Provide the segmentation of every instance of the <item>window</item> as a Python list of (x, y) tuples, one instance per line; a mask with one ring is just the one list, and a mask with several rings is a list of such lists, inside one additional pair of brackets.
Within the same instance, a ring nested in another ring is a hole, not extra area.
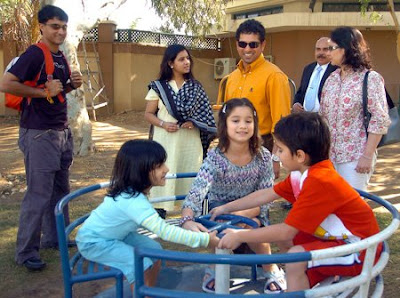
[[(354, 3), (354, 1), (352, 2), (340, 2), (342, 3), (334, 2), (327, 2), (323, 3), (322, 10), (324, 12), (359, 12), (361, 7), (359, 3)], [(368, 7), (368, 11), (389, 11), (389, 7), (387, 3), (387, 1), (382, 1), (378, 2), (374, 1), (369, 3)], [(395, 4), (395, 9), (396, 11), (400, 11), (400, 1), (396, 1)]]
[(242, 19), (253, 18), (266, 15), (283, 13), (283, 6), (279, 6), (277, 7), (265, 8), (263, 9), (245, 12), (239, 13), (233, 15), (233, 19)]

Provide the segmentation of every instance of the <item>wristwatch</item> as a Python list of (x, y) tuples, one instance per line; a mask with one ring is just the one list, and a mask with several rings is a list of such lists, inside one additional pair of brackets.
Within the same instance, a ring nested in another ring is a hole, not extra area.
[(280, 159), (277, 155), (273, 154), (272, 155), (272, 161), (275, 162), (280, 162)]

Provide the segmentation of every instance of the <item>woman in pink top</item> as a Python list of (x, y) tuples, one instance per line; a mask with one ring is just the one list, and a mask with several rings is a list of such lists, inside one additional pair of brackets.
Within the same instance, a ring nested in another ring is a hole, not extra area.
[[(326, 118), (330, 130), (332, 143), (330, 153), (330, 158), (339, 174), (351, 185), (357, 189), (366, 190), (369, 180), (373, 173), (377, 155), (377, 146), (383, 134), (385, 134), (390, 124), (384, 86), (384, 80), (380, 74), (371, 70), (371, 60), (368, 46), (359, 30), (349, 27), (337, 27), (331, 34), (329, 50), (332, 58), (331, 63), (340, 67), (331, 74), (324, 85), (321, 95), (321, 103), (320, 114)], [(362, 89), (364, 78), (366, 71), (370, 71), (368, 79), (368, 101), (367, 108), (371, 115), (368, 127), (368, 135), (363, 122)]]

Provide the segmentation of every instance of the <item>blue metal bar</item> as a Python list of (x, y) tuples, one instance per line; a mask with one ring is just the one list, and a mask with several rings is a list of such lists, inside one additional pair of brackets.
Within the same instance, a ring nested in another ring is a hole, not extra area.
[[(265, 255), (222, 255), (202, 254), (149, 249), (137, 249), (136, 253), (139, 262), (139, 254), (142, 258), (142, 262), (144, 257), (149, 257), (163, 260), (167, 260), (207, 264), (229, 264), (240, 265), (259, 264), (286, 263), (308, 261), (312, 259), (319, 259), (347, 254), (370, 248), (372, 249), (379, 243), (390, 237), (397, 229), (399, 225), (399, 213), (391, 204), (378, 197), (365, 192), (359, 191), (363, 197), (373, 200), (384, 207), (389, 210), (393, 217), (391, 224), (385, 229), (379, 233), (359, 242), (322, 250), (300, 253)], [(388, 258), (388, 252), (386, 246), (378, 262), (371, 268), (369, 268), (368, 276), (361, 274), (360, 275), (339, 283), (300, 292), (294, 292), (279, 294), (280, 297), (288, 296), (293, 297), (323, 297), (327, 294), (338, 293), (349, 290), (369, 282), (371, 278), (377, 277), (378, 284), (376, 285), (375, 293), (383, 292), (383, 282), (381, 282), (379, 274), (386, 265)], [(159, 297), (182, 297), (182, 292), (157, 288), (151, 288), (136, 284), (138, 297), (143, 297), (147, 295)], [(184, 295), (192, 298), (201, 297), (209, 297), (209, 295), (203, 293), (185, 292)], [(231, 297), (231, 295), (218, 295), (218, 297)], [(233, 295), (236, 297), (242, 297), (242, 295)], [(271, 297), (269, 295), (264, 297)]]
[(197, 176), (197, 172), (190, 172), (186, 173), (177, 173), (173, 174), (169, 173), (166, 175), (166, 179), (189, 178), (193, 178)]
[(395, 219), (400, 220), (400, 216), (398, 211), (392, 204), (385, 200), (377, 196), (366, 192), (361, 190), (356, 189), (362, 197), (367, 198), (374, 201), (379, 204), (386, 208), (391, 214), (394, 220)]
[[(143, 297), (147, 295), (159, 297), (182, 297), (183, 292), (157, 288), (151, 288), (144, 286), (144, 269), (143, 262), (144, 256), (162, 260), (208, 264), (230, 264), (247, 266), (251, 264), (261, 264), (284, 263), (300, 262), (342, 255), (366, 249), (389, 238), (397, 229), (400, 223), (400, 216), (396, 208), (388, 202), (374, 195), (359, 190), (361, 196), (372, 200), (386, 208), (391, 214), (393, 219), (389, 226), (379, 233), (357, 243), (349, 244), (333, 248), (322, 250), (300, 253), (264, 255), (225, 255), (203, 254), (139, 248), (135, 250), (135, 272), (136, 276), (135, 287), (136, 297)], [(82, 195), (109, 186), (108, 181), (77, 190), (64, 197), (57, 205), (55, 209), (57, 231), (67, 231), (62, 235), (58, 234), (64, 281), (65, 297), (72, 297), (72, 283), (100, 279), (110, 277), (116, 277), (117, 297), (122, 294), (122, 273), (114, 269), (107, 271), (71, 277), (71, 271), (80, 256), (76, 255), (69, 260), (69, 254), (66, 243), (69, 233), (85, 220), (87, 215), (78, 219), (66, 228), (62, 211), (64, 207), (73, 199)], [(310, 290), (279, 294), (279, 297), (321, 297), (328, 293), (335, 293), (356, 287), (368, 282), (372, 278), (376, 278), (375, 292), (372, 297), (381, 297), (383, 290), (383, 280), (380, 273), (388, 262), (390, 254), (386, 243), (384, 249), (378, 262), (368, 272), (339, 283)], [(198, 173), (179, 173), (171, 176), (170, 179), (177, 178), (193, 178)], [(189, 292), (185, 292), (185, 297), (190, 294), (191, 298), (202, 297), (209, 297), (210, 294)], [(185, 199), (184, 195), (172, 197), (176, 200)], [(218, 295), (218, 297), (231, 297), (231, 295)], [(271, 295), (258, 295), (262, 297), (271, 297)], [(235, 295), (235, 297), (246, 297), (243, 295)]]
[[(138, 297), (135, 290), (135, 298), (141, 298), (146, 296), (161, 298), (161, 297), (176, 298), (188, 297), (193, 298), (208, 298), (212, 297), (225, 298), (233, 298), (231, 297), (240, 298), (247, 298), (252, 297), (251, 295), (237, 294), (233, 295), (227, 294), (221, 294), (211, 295), (207, 293), (194, 292), (186, 291), (184, 292), (176, 290), (158, 288), (156, 287), (152, 287), (142, 286)], [(305, 297), (304, 291), (296, 291), (298, 292), (293, 292), (274, 294), (257, 294), (257, 297), (286, 297), (301, 298)], [(135, 288), (137, 286), (135, 283)]]
[(134, 249), (135, 269), (135, 287), (134, 289), (136, 298), (143, 297), (145, 297), (139, 292), (141, 291), (143, 286), (144, 286), (144, 266), (143, 262), (144, 258), (139, 252), (138, 254), (138, 247)]
[[(61, 263), (62, 265), (62, 269), (64, 289), (64, 293), (66, 298), (72, 298), (71, 273), (69, 263), (69, 253), (67, 247), (67, 239), (64, 233), (58, 233), (57, 234), (59, 246)], [(57, 231), (65, 231), (65, 224), (64, 215), (61, 208), (61, 213), (55, 215)]]
[[(120, 272), (116, 272), (116, 269), (112, 269), (114, 270), (110, 270), (101, 272), (91, 273), (80, 275), (74, 276), (72, 279), (72, 283), (77, 283), (95, 280), (98, 280), (108, 278), (118, 278), (118, 273), (120, 273)], [(121, 276), (123, 276), (122, 273), (121, 274)]]
[(223, 264), (242, 265), (247, 266), (251, 264), (262, 264), (285, 263), (291, 263), (311, 260), (311, 253), (307, 252), (286, 254), (258, 255), (254, 254), (248, 255), (236, 255), (226, 254), (220, 255), (201, 253), (203, 254), (180, 251), (179, 252), (167, 250), (144, 248), (136, 248), (136, 253), (143, 257), (149, 257), (164, 260), (168, 260), (182, 262), (188, 262), (206, 264)]
[(65, 230), (66, 237), (68, 238), (68, 237), (73, 230), (80, 225), (89, 217), (90, 213), (88, 213), (83, 216), (79, 218), (74, 221), (69, 225), (67, 227)]
[(105, 182), (97, 184), (82, 188), (74, 191), (67, 195), (56, 205), (55, 210), (55, 214), (57, 217), (57, 214), (62, 213), (62, 211), (65, 205), (70, 201), (75, 198), (93, 191), (98, 190), (102, 188), (108, 187), (109, 183), (110, 182)]

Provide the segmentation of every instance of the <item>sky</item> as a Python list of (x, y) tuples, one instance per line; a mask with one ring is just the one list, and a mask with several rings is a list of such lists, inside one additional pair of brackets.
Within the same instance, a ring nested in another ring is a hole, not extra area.
[(152, 28), (158, 28), (162, 24), (162, 20), (157, 16), (154, 10), (151, 6), (150, 0), (127, 0), (127, 2), (120, 7), (115, 13), (110, 16), (110, 19), (117, 23), (117, 28), (122, 29), (129, 29), (132, 23), (135, 19), (139, 18), (135, 29), (148, 31)]

